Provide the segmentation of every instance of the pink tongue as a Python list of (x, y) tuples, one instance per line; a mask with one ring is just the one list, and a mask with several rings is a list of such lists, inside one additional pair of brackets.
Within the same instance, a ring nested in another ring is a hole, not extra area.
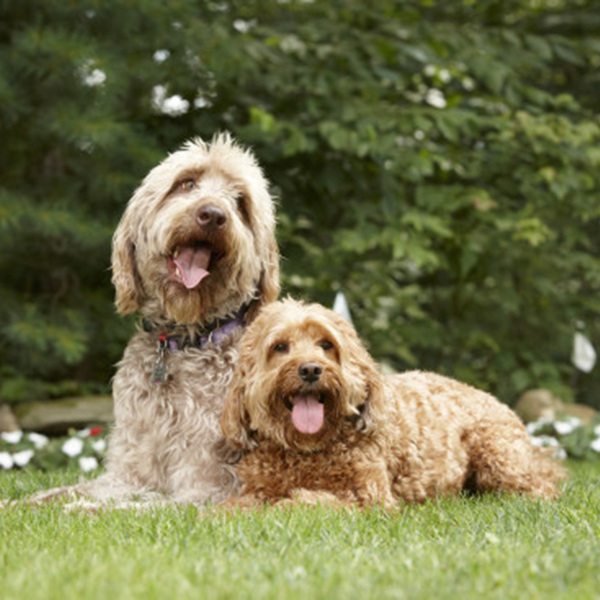
[(323, 425), (324, 417), (324, 407), (315, 396), (297, 395), (290, 399), (293, 405), (292, 412), (292, 421), (296, 429), (302, 433), (307, 434), (313, 434), (319, 431)]
[(205, 246), (195, 247), (185, 247), (180, 250), (178, 256), (173, 261), (181, 277), (181, 280), (187, 289), (195, 288), (203, 278), (209, 275), (208, 267), (211, 256), (211, 252), (209, 248)]

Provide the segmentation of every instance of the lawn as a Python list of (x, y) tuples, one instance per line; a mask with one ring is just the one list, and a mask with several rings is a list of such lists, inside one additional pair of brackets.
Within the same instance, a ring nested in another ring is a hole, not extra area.
[[(420, 506), (412, 506), (393, 516), (378, 512), (337, 512), (331, 509), (267, 510), (251, 514), (224, 515), (187, 508), (162, 508), (139, 514), (128, 511), (113, 511), (95, 515), (64, 512), (58, 504), (39, 508), (21, 506), (0, 511), (0, 596), (1, 600), (138, 599), (170, 598), (203, 600), (212, 598), (327, 599), (344, 598), (494, 599), (565, 598), (575, 600), (600, 597), (600, 463), (571, 463), (572, 476), (561, 499), (555, 503), (536, 502), (516, 497), (477, 497), (441, 500)], [(16, 498), (47, 486), (74, 481), (79, 475), (65, 470), (46, 474), (25, 471), (0, 473), (0, 498)]]

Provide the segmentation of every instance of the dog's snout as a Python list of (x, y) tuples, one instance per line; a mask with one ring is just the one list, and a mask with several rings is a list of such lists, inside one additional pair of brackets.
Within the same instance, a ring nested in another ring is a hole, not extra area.
[(310, 362), (301, 364), (298, 369), (298, 373), (301, 379), (306, 382), (311, 383), (317, 381), (320, 377), (323, 371), (321, 365), (314, 363)]
[(197, 219), (199, 223), (203, 228), (212, 230), (221, 228), (227, 223), (227, 217), (224, 211), (217, 206), (209, 204), (201, 207), (197, 213)]

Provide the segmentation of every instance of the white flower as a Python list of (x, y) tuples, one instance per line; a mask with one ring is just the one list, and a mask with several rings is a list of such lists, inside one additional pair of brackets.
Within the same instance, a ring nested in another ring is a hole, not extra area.
[(107, 77), (105, 72), (96, 66), (97, 62), (93, 59), (87, 59), (79, 67), (79, 74), (84, 84), (89, 87), (94, 87), (102, 85), (106, 81)]
[(68, 440), (63, 444), (61, 449), (63, 453), (71, 457), (75, 457), (81, 453), (84, 445), (83, 441), (81, 439), (73, 437)]
[(28, 464), (34, 455), (34, 450), (25, 450), (20, 452), (19, 452), (12, 455), (13, 460), (15, 465), (22, 467)]
[(600, 424), (599, 424), (595, 426), (594, 430), (593, 430), (595, 435), (598, 437), (600, 437)]
[(80, 457), (78, 460), (80, 469), (85, 472), (89, 472), (98, 468), (98, 460), (94, 457)]
[(535, 436), (531, 437), (531, 441), (535, 446), (542, 447), (558, 447), (559, 443), (557, 439), (546, 435), (541, 436)]
[(474, 80), (468, 77), (465, 77), (461, 82), (463, 86), (466, 91), (471, 91), (475, 88), (475, 84)]
[(554, 428), (556, 432), (560, 435), (567, 435), (574, 431), (578, 427), (580, 426), (580, 421), (577, 419), (571, 419), (567, 421), (556, 421), (554, 424)]
[(194, 107), (198, 109), (206, 108), (212, 106), (212, 102), (207, 98), (203, 96), (199, 96), (195, 98), (194, 103)]
[(561, 447), (556, 450), (554, 454), (555, 458), (556, 458), (560, 460), (566, 460), (567, 458), (567, 453), (565, 449)]
[(446, 83), (450, 81), (451, 80), (451, 76), (450, 72), (446, 69), (441, 69), (438, 74), (439, 77), (442, 82)]
[(157, 85), (153, 87), (152, 94), (152, 104), (155, 109), (160, 110), (164, 101), (166, 97), (167, 90), (166, 86), (162, 85)]
[(600, 453), (600, 438), (598, 438), (591, 442), (590, 446), (593, 451)]
[(7, 452), (0, 452), (0, 466), (4, 469), (11, 469), (13, 466), (13, 459), (11, 455)]
[(179, 95), (177, 94), (165, 99), (163, 103), (161, 108), (163, 113), (172, 116), (179, 116), (186, 113), (189, 109), (190, 103)]
[(0, 438), (8, 443), (13, 444), (18, 444), (21, 440), (23, 435), (23, 431), (17, 430), (19, 431), (6, 432), (0, 433)]
[(528, 423), (525, 427), (530, 435), (536, 434), (535, 433), (553, 422), (551, 419), (541, 418), (536, 421)]
[(77, 434), (80, 438), (84, 438), (89, 437), (91, 430), (90, 428), (86, 428), (78, 431)]
[(436, 88), (432, 88), (427, 91), (425, 97), (425, 101), (430, 105), (436, 108), (446, 108), (447, 102), (442, 92)]
[(416, 130), (413, 135), (415, 139), (420, 141), (424, 139), (425, 137), (425, 133), (421, 130)]
[(43, 435), (38, 433), (33, 432), (28, 434), (28, 438), (33, 444), (36, 449), (40, 449), (47, 445), (49, 441), (47, 437)]
[(238, 32), (243, 33), (247, 33), (252, 27), (256, 25), (256, 20), (249, 20), (249, 21), (238, 19), (233, 22), (233, 26)]
[(99, 439), (92, 442), (91, 441), (91, 446), (93, 450), (94, 450), (100, 454), (104, 452), (106, 448), (106, 441), (103, 439)]
[(167, 88), (163, 85), (157, 85), (153, 87), (152, 96), (152, 103), (154, 108), (159, 111), (170, 116), (179, 116), (188, 112), (190, 105), (189, 101), (176, 94), (169, 97), (167, 97)]
[(162, 63), (163, 62), (169, 58), (170, 54), (169, 50), (165, 49), (161, 49), (154, 52), (153, 57), (154, 61), (158, 63)]
[(433, 65), (430, 64), (426, 66), (424, 70), (425, 75), (432, 77), (435, 75), (437, 68)]
[(94, 87), (103, 84), (107, 78), (106, 73), (100, 69), (95, 68), (88, 74), (84, 76), (84, 81), (86, 85), (90, 87)]

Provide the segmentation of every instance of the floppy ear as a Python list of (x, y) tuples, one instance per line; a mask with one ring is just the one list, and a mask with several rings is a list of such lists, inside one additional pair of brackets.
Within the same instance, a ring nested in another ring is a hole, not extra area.
[(262, 306), (276, 301), (279, 295), (280, 290), (279, 271), (279, 251), (275, 237), (271, 234), (265, 253), (265, 257), (263, 261), (263, 269), (259, 283), (256, 301), (252, 303), (247, 315), (248, 323), (252, 322), (260, 310)]
[(112, 245), (112, 281), (116, 291), (115, 303), (117, 310), (120, 314), (126, 314), (134, 312), (140, 307), (140, 303), (143, 296), (143, 290), (140, 277), (136, 265), (134, 235), (128, 208), (122, 218), (113, 236)]
[(385, 400), (383, 389), (380, 379), (367, 385), (367, 392), (364, 403), (358, 407), (360, 415), (357, 421), (356, 426), (358, 430), (368, 433), (379, 427), (380, 415), (384, 414), (382, 411)]
[(280, 291), (280, 284), (279, 275), (280, 269), (279, 264), (280, 258), (278, 246), (275, 238), (273, 235), (269, 241), (267, 253), (267, 257), (265, 261), (264, 268), (259, 287), (260, 297), (261, 304), (266, 304), (277, 301)]
[(380, 417), (383, 413), (385, 399), (382, 376), (378, 369), (376, 364), (362, 343), (353, 327), (337, 314), (335, 318), (337, 332), (341, 333), (342, 339), (340, 346), (342, 367), (344, 372), (344, 379), (347, 386), (348, 399), (349, 404), (357, 409), (359, 416), (357, 423), (357, 428), (365, 432), (369, 432), (377, 427)]
[(229, 442), (238, 448), (248, 450), (253, 447), (253, 442), (251, 438), (250, 417), (245, 407), (244, 402), (246, 391), (246, 387), (244, 383), (245, 376), (239, 366), (234, 375), (233, 380), (228, 390), (224, 403), (223, 411), (220, 422), (223, 435)]

